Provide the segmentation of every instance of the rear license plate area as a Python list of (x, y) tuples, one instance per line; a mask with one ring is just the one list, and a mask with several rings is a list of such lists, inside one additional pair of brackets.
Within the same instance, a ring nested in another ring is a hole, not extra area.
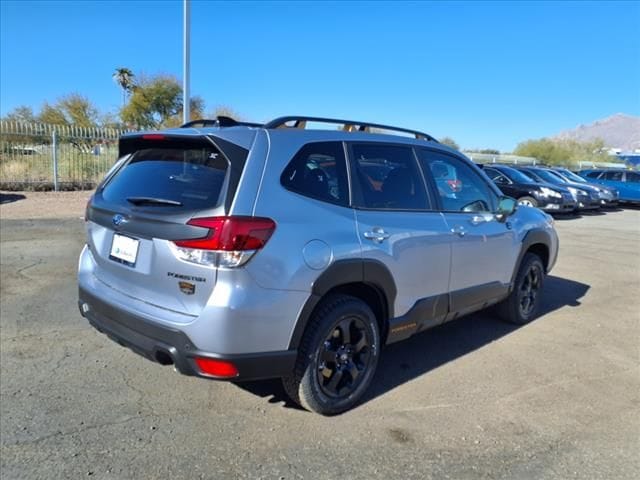
[(114, 233), (111, 247), (109, 257), (112, 260), (130, 267), (135, 267), (139, 248), (140, 241), (137, 239), (116, 233)]

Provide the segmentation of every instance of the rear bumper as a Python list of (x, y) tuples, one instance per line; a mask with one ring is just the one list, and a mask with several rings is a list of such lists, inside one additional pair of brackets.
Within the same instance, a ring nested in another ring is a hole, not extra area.
[[(106, 302), (80, 287), (78, 304), (82, 315), (99, 331), (106, 334), (113, 340), (150, 360), (163, 364), (173, 364), (180, 373), (207, 378), (238, 381), (281, 377), (292, 373), (298, 351), (292, 350), (232, 355), (228, 354), (222, 355), (212, 352), (204, 352), (197, 349), (186, 334), (179, 330), (156, 324)], [(220, 378), (200, 372), (195, 363), (195, 357), (210, 358), (232, 362), (240, 373), (234, 378)]]

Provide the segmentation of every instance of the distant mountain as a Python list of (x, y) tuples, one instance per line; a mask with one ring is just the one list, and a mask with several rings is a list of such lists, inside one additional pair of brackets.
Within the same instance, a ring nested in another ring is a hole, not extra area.
[(620, 149), (624, 151), (632, 151), (636, 149), (640, 149), (640, 117), (636, 117), (629, 115), (619, 113), (609, 117), (599, 120), (587, 125), (580, 125), (574, 129), (561, 132), (554, 138), (563, 139), (567, 139), (579, 141), (590, 141), (598, 138), (602, 139), (607, 147)]

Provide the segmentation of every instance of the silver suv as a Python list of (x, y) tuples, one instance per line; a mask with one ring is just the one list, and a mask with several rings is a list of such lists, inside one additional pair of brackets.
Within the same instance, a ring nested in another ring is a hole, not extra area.
[(160, 132), (127, 134), (119, 140), (120, 157), (96, 190), (86, 209), (87, 244), (79, 257), (79, 310), (95, 328), (140, 354), (189, 375), (236, 381), (280, 377), (290, 398), (312, 411), (333, 415), (353, 407), (371, 384), (382, 347), (453, 319), (495, 304), (502, 318), (522, 325), (536, 316), (544, 277), (556, 261), (558, 241), (551, 217), (536, 208), (521, 206), (502, 194), (478, 167), (458, 152), (443, 145), (425, 133), (368, 123), (307, 117), (283, 117), (263, 125), (245, 124), (222, 117)]

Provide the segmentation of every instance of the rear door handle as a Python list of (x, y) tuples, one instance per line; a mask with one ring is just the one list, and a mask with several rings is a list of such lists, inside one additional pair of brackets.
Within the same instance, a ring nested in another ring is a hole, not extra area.
[(466, 231), (464, 227), (460, 225), (457, 225), (451, 229), (451, 233), (460, 237), (464, 237), (466, 235)]
[(386, 232), (382, 228), (378, 227), (374, 227), (371, 231), (364, 231), (363, 236), (367, 239), (375, 241), (373, 242), (382, 243), (386, 239), (390, 237), (390, 234)]

